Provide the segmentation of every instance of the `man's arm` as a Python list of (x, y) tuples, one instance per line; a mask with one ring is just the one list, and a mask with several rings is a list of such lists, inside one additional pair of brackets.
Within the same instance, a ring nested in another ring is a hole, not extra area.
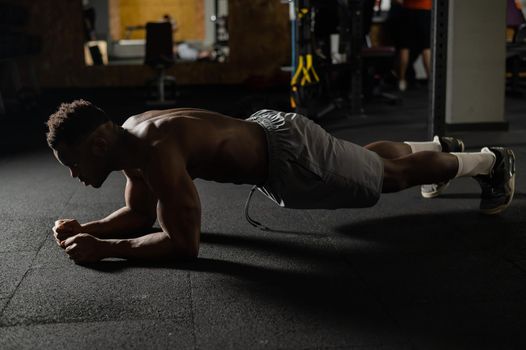
[(156, 219), (156, 207), (157, 199), (142, 177), (136, 174), (129, 173), (124, 175), (126, 175), (127, 181), (125, 191), (125, 207), (121, 208), (100, 220), (89, 222), (81, 225), (82, 233), (88, 233), (98, 238), (110, 238), (124, 235), (151, 228)]
[(153, 157), (151, 166), (145, 174), (146, 180), (158, 200), (157, 209), (157, 214), (162, 231), (131, 239), (98, 240), (90, 235), (79, 235), (69, 238), (65, 241), (66, 251), (75, 261), (81, 262), (96, 261), (106, 257), (113, 257), (131, 259), (161, 260), (168, 259), (187, 259), (197, 257), (199, 248), (201, 209), (198, 194), (191, 178), (187, 172), (185, 160), (179, 153), (174, 154), (175, 147), (171, 147), (163, 154), (158, 154)]
[(56, 221), (53, 229), (55, 238), (59, 245), (64, 246), (64, 241), (69, 237), (82, 233), (89, 233), (95, 237), (104, 239), (125, 236), (146, 229), (151, 228), (156, 219), (156, 204), (157, 200), (142, 177), (131, 172), (126, 174), (127, 180), (125, 191), (125, 200), (126, 206), (114, 212), (108, 216), (100, 220), (94, 221), (81, 225), (76, 220), (70, 219), (61, 219)]
[(157, 214), (162, 231), (132, 239), (110, 240), (104, 250), (108, 257), (115, 257), (131, 259), (146, 259), (150, 260), (169, 259), (185, 259), (197, 257), (199, 249), (201, 209), (197, 191), (191, 179), (183, 165), (176, 165), (179, 169), (163, 169), (151, 179), (151, 185), (159, 199), (157, 207)]

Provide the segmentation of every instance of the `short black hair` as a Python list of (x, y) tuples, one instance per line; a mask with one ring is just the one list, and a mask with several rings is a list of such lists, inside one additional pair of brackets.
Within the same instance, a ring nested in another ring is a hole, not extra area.
[(55, 150), (59, 144), (64, 143), (70, 146), (74, 145), (84, 137), (88, 135), (92, 132), (99, 126), (110, 120), (104, 111), (87, 100), (79, 99), (72, 102), (61, 104), (58, 110), (50, 116), (47, 122), (48, 131), (46, 135), (48, 145)]

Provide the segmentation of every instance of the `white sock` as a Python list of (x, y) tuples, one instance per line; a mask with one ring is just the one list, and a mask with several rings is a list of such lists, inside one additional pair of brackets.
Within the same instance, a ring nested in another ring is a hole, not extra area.
[(485, 175), (489, 174), (494, 165), (496, 160), (496, 156), (486, 147), (477, 153), (449, 153), (457, 157), (459, 165), (456, 177), (463, 177), (481, 175)]
[(443, 150), (442, 149), (438, 136), (435, 136), (433, 140), (434, 141), (420, 142), (403, 142), (406, 144), (410, 146), (413, 154), (414, 153), (424, 151), (429, 151), (440, 152)]

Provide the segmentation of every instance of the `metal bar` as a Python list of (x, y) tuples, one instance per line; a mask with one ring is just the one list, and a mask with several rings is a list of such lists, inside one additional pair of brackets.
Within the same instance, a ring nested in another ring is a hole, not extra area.
[(431, 78), (429, 81), (430, 100), (429, 107), (430, 109), (428, 119), (428, 136), (430, 140), (435, 135), (443, 136), (445, 132), (446, 106), (447, 76), (448, 32), (449, 0), (441, 0), (439, 1), (433, 1), (431, 37), (432, 57), (431, 67), (432, 66)]
[(349, 8), (351, 12), (351, 37), (349, 59), (351, 66), (351, 115), (363, 115), (362, 90), (362, 63), (361, 52), (363, 44), (363, 0), (348, 0)]
[(291, 48), (292, 46), (291, 63), (292, 68), (291, 71), (291, 79), (294, 74), (295, 74), (297, 65), (296, 50), (297, 43), (296, 42), (296, 7), (295, 0), (289, 0), (289, 14), (291, 26)]
[(218, 13), (219, 9), (219, 3), (218, 5), (219, 0), (214, 0), (214, 11), (213, 16), (215, 17), (214, 26), (214, 32), (215, 42), (214, 42), (216, 45), (219, 41), (218, 31), (219, 27), (218, 21), (219, 15)]

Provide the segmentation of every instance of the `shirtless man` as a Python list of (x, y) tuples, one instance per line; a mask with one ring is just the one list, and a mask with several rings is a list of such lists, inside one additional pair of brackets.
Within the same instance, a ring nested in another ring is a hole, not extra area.
[[(515, 173), (513, 151), (505, 148), (485, 148), (479, 153), (463, 153), (462, 141), (451, 138), (436, 138), (429, 142), (399, 142), (379, 141), (363, 147), (333, 137), (312, 121), (297, 114), (263, 110), (244, 121), (200, 109), (177, 109), (147, 112), (130, 118), (121, 126), (112, 122), (103, 111), (86, 101), (78, 100), (61, 106), (48, 120), (47, 141), (58, 161), (70, 169), (71, 176), (98, 189), (112, 171), (122, 171), (126, 177), (125, 206), (103, 219), (82, 224), (72, 219), (57, 220), (53, 230), (57, 242), (75, 262), (95, 262), (107, 257), (134, 259), (191, 259), (197, 257), (199, 251), (201, 210), (199, 196), (192, 180), (196, 178), (240, 184), (252, 184), (280, 206), (292, 208), (347, 208), (373, 206), (383, 192), (394, 192), (417, 185), (434, 184), (422, 186), (422, 196), (429, 197), (438, 196), (452, 178), (466, 176), (476, 177), (482, 188), (480, 209), (487, 214), (497, 214), (509, 205), (513, 197)], [(132, 238), (132, 233), (151, 228), (157, 218), (162, 230)]]

